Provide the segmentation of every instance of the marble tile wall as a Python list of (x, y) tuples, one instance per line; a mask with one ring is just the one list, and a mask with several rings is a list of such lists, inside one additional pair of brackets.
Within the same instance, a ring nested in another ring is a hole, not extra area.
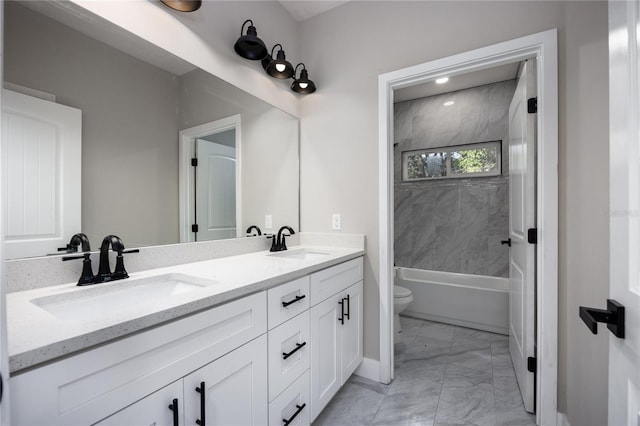
[[(508, 238), (508, 108), (515, 89), (515, 79), (503, 82), (396, 104), (394, 109), (395, 119), (394, 169), (395, 175), (395, 261), (398, 266), (451, 272), (508, 277), (508, 249), (499, 242)], [(488, 141), (502, 140), (502, 175), (494, 177), (401, 182), (401, 155), (403, 151)], [(444, 107), (443, 102), (453, 100), (455, 105)]]

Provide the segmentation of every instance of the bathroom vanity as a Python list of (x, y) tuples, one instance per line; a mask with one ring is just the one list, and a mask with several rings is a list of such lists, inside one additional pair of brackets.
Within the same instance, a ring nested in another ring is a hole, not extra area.
[(160, 425), (215, 424), (271, 425), (310, 424), (363, 360), (362, 309), (363, 249), (302, 247), (278, 253), (258, 252), (134, 273), (130, 279), (82, 288), (68, 284), (12, 293), (7, 298), (11, 372), (11, 424), (86, 425), (156, 424)]

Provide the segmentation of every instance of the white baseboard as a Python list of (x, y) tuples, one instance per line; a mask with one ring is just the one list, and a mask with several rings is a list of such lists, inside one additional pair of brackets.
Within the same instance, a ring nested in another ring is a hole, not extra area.
[(368, 358), (364, 358), (362, 362), (353, 374), (378, 382), (380, 377), (379, 372), (379, 362), (380, 361)]
[(558, 412), (557, 421), (557, 426), (570, 426), (570, 424), (567, 418), (565, 413)]

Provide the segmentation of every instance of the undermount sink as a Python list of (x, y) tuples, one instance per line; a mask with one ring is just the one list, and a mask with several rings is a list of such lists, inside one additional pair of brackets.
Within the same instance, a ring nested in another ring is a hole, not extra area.
[(140, 311), (141, 306), (151, 306), (155, 303), (162, 302), (163, 298), (169, 301), (171, 297), (200, 290), (216, 284), (217, 281), (198, 278), (176, 273), (170, 273), (161, 275), (136, 279), (127, 279), (104, 284), (97, 284), (69, 293), (47, 296), (31, 300), (31, 302), (58, 318), (64, 320), (89, 320), (93, 318), (104, 317), (105, 312), (115, 312), (119, 313)]
[(308, 260), (321, 258), (329, 255), (332, 253), (309, 249), (302, 248), (300, 249), (288, 250), (267, 254), (270, 256), (287, 259), (304, 260)]

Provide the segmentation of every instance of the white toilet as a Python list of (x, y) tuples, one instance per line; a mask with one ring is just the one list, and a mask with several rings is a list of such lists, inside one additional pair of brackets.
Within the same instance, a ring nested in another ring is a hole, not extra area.
[(399, 313), (403, 312), (407, 307), (414, 299), (411, 291), (408, 289), (400, 286), (394, 285), (394, 332), (399, 333), (402, 331), (400, 322)]

